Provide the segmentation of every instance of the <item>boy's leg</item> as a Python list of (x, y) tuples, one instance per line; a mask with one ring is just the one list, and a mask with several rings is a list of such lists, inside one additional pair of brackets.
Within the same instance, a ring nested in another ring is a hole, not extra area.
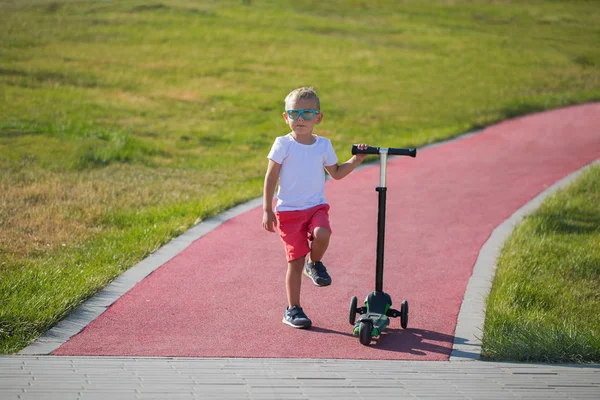
[(286, 276), (286, 290), (289, 304), (284, 313), (283, 322), (295, 328), (301, 328), (306, 329), (311, 327), (312, 322), (306, 315), (300, 306), (300, 296), (302, 273), (304, 266), (305, 258), (304, 256), (288, 262), (288, 268)]
[(318, 227), (314, 229), (310, 255), (309, 256), (309, 260), (312, 264), (317, 261), (321, 261), (329, 245), (331, 234), (331, 232), (328, 228)]
[(319, 207), (314, 214), (309, 224), (309, 237), (311, 240), (311, 249), (309, 255), (309, 260), (305, 265), (304, 273), (311, 278), (314, 284), (318, 286), (327, 286), (331, 284), (332, 280), (325, 267), (321, 261), (329, 245), (331, 234), (331, 230), (328, 217), (329, 205), (324, 205)]
[(288, 267), (286, 277), (286, 288), (288, 304), (290, 308), (294, 306), (300, 306), (300, 293), (301, 289), (302, 273), (304, 266), (305, 261), (305, 257), (302, 257), (288, 262)]

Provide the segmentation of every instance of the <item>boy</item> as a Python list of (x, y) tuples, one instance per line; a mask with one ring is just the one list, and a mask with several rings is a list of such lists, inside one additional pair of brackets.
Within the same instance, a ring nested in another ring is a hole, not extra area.
[[(342, 179), (357, 167), (365, 158), (365, 154), (355, 155), (346, 162), (339, 165), (337, 157), (329, 139), (323, 138), (313, 134), (313, 128), (323, 120), (318, 96), (312, 88), (303, 87), (294, 90), (285, 98), (285, 110), (283, 117), (292, 131), (287, 136), (277, 137), (268, 156), (269, 162), (265, 178), (263, 204), (264, 211), (262, 225), (267, 231), (275, 232), (275, 224), (279, 228), (280, 236), (285, 246), (288, 267), (286, 277), (286, 287), (288, 306), (285, 311), (283, 322), (295, 328), (310, 328), (312, 323), (300, 306), (300, 295), (302, 272), (309, 276), (317, 286), (327, 286), (331, 284), (331, 279), (321, 260), (329, 244), (331, 232), (328, 215), (329, 206), (326, 202), (324, 194), (325, 175), (324, 169), (335, 179)], [(274, 212), (272, 203), (278, 179), (279, 181), (278, 199)], [(362, 143), (359, 148), (363, 149), (368, 146)], [(305, 258), (308, 253), (308, 258), (305, 265)]]

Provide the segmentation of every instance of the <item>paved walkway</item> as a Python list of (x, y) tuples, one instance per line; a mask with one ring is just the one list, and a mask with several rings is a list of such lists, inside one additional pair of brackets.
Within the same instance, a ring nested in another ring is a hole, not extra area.
[(600, 368), (596, 366), (581, 366), (514, 364), (467, 361), (440, 362), (349, 360), (271, 359), (191, 359), (181, 358), (43, 357), (22, 356), (18, 357), (0, 357), (0, 399), (23, 399), (65, 400), (74, 399), (259, 399), (283, 400), (302, 399), (392, 399), (413, 398), (446, 399), (600, 399)]
[[(386, 270), (386, 282), (401, 282), (403, 295), (416, 300), (408, 330), (393, 329), (371, 347), (360, 346), (343, 325), (338, 326), (340, 303), (346, 311), (350, 291), (365, 290), (360, 269), (344, 271), (353, 278), (340, 282), (328, 297), (316, 288), (310, 306), (326, 319), (316, 320), (315, 329), (301, 333), (272, 324), (276, 315), (265, 310), (265, 328), (282, 330), (270, 335), (258, 331), (222, 328), (211, 313), (218, 308), (210, 296), (224, 288), (251, 291), (254, 298), (261, 298), (249, 277), (240, 276), (243, 269), (221, 281), (201, 280), (207, 288), (192, 282), (206, 276), (198, 264), (198, 255), (205, 257), (224, 238), (244, 226), (254, 239), (247, 247), (267, 256), (281, 245), (275, 241), (257, 245), (256, 219), (256, 201), (195, 227), (123, 275), (18, 356), (0, 358), (0, 398), (211, 398), (357, 398), (376, 397), (497, 398), (600, 398), (599, 366), (556, 366), (486, 363), (456, 359), (478, 359), (480, 330), (483, 322), (483, 301), (489, 287), (498, 248), (522, 215), (539, 204), (544, 196), (571, 179), (567, 176), (600, 157), (600, 104), (592, 104), (520, 118), (491, 127), (478, 134), (419, 152), (420, 164), (394, 160), (388, 170), (388, 197), (388, 219), (403, 222), (387, 235), (393, 258), (409, 259), (418, 274), (399, 263)], [(329, 201), (350, 203), (350, 210), (368, 210), (373, 201), (362, 193), (348, 200), (347, 193), (376, 185), (378, 171), (370, 166), (341, 182), (329, 186)], [(340, 261), (374, 238), (372, 227), (344, 239), (330, 257)], [(178, 321), (184, 304), (197, 314), (206, 311), (199, 320), (215, 322), (216, 329), (201, 330), (186, 317)], [(327, 340), (326, 352), (315, 352), (313, 343), (292, 354), (289, 346), (291, 333), (301, 343)], [(355, 224), (346, 209), (341, 215), (331, 214), (337, 227)], [(148, 305), (160, 293), (169, 293), (171, 301)], [(282, 294), (271, 290), (262, 300), (269, 305)], [(104, 354), (133, 356), (129, 358), (71, 356)], [(397, 195), (402, 189), (411, 194), (412, 202)], [(175, 358), (141, 358), (140, 355), (169, 355)], [(402, 251), (394, 250), (392, 243), (403, 243)], [(50, 353), (66, 357), (25, 355)], [(363, 256), (363, 263), (374, 264)], [(417, 230), (420, 221), (425, 229)]]

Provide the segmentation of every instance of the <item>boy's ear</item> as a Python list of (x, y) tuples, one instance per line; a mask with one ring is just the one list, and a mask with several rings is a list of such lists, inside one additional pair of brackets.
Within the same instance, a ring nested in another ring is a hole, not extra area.
[(316, 118), (318, 119), (315, 122), (315, 124), (320, 124), (323, 119), (323, 115), (322, 113), (318, 113)]

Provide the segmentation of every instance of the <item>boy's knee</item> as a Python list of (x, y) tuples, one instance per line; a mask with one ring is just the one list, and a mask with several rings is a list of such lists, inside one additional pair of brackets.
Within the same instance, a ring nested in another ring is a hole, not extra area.
[(305, 256), (292, 260), (288, 261), (288, 268), (293, 271), (301, 273), (304, 267), (305, 260)]
[(320, 227), (316, 227), (313, 233), (313, 235), (315, 240), (322, 241), (327, 241), (329, 240), (331, 235), (331, 231), (326, 228)]

